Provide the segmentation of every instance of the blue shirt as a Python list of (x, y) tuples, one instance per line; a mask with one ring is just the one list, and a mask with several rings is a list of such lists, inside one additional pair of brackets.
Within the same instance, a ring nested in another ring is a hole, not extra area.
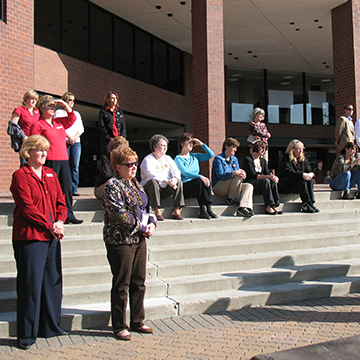
[(218, 182), (221, 180), (227, 180), (232, 178), (233, 176), (233, 172), (240, 169), (239, 163), (237, 157), (233, 156), (230, 157), (230, 160), (227, 160), (225, 153), (223, 153), (216, 156), (213, 162), (212, 175), (212, 184), (213, 186)]
[(206, 154), (200, 153), (190, 153), (190, 157), (188, 158), (181, 156), (177, 155), (174, 160), (179, 169), (181, 173), (181, 179), (183, 183), (193, 180), (201, 177), (200, 172), (199, 162), (207, 161), (207, 160), (211, 159), (214, 155), (213, 151), (205, 144), (203, 144), (202, 147), (205, 150)]

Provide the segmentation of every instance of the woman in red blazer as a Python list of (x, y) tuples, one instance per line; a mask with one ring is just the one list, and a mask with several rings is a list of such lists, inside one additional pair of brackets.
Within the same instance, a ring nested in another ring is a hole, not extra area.
[(32, 135), (25, 140), (19, 153), (26, 161), (23, 167), (14, 172), (10, 189), (16, 205), (13, 216), (13, 246), (17, 269), (17, 337), (20, 348), (27, 350), (36, 340), (38, 336), (47, 338), (63, 334), (64, 330), (59, 327), (61, 312), (62, 288), (61, 254), (60, 241), (64, 235), (64, 222), (67, 217), (67, 210), (64, 196), (58, 179), (54, 170), (43, 166), (51, 143), (41, 135)]

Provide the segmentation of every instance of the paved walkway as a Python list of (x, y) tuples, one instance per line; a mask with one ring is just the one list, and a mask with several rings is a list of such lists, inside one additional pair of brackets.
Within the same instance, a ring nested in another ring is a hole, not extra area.
[(360, 294), (350, 294), (346, 296), (315, 300), (301, 301), (289, 304), (250, 308), (207, 315), (184, 316), (173, 318), (146, 322), (156, 330), (150, 335), (135, 334), (130, 342), (119, 341), (114, 338), (110, 328), (74, 331), (70, 335), (49, 339), (38, 339), (36, 344), (28, 351), (16, 349), (16, 339), (0, 339), (0, 360), (32, 359), (36, 360), (45, 359), (50, 360), (75, 359), (79, 360), (118, 359), (124, 360), (131, 359), (148, 360), (175, 359), (226, 359), (247, 360), (256, 355), (269, 353), (360, 334)]

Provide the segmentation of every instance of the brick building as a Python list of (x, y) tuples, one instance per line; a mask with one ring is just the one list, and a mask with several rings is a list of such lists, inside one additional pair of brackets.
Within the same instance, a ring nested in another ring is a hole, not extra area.
[(134, 0), (108, 1), (66, 0), (0, 0), (0, 65), (1, 82), (0, 117), (1, 158), (0, 193), (8, 190), (12, 172), (18, 168), (19, 158), (10, 147), (10, 140), (5, 131), (13, 109), (21, 104), (22, 95), (29, 89), (35, 89), (40, 95), (48, 93), (58, 97), (68, 89), (76, 95), (76, 108), (82, 115), (86, 130), (82, 137), (83, 150), (80, 169), (80, 186), (92, 186), (96, 175), (100, 151), (97, 118), (106, 92), (114, 89), (120, 96), (120, 108), (124, 111), (130, 144), (139, 154), (140, 158), (148, 153), (148, 140), (154, 133), (162, 133), (170, 139), (170, 155), (176, 155), (176, 138), (185, 131), (192, 132), (219, 154), (223, 139), (227, 136), (237, 137), (242, 144), (238, 154), (241, 159), (247, 152), (246, 141), (250, 110), (255, 106), (263, 107), (267, 113), (268, 127), (272, 135), (270, 142), (270, 166), (276, 167), (279, 157), (290, 140), (296, 137), (305, 142), (310, 159), (323, 158), (326, 168), (330, 166), (334, 156), (334, 124), (345, 103), (352, 103), (359, 108), (357, 92), (360, 82), (358, 78), (359, 18), (360, 1), (328, 0), (309, 1), (261, 0), (195, 0), (191, 1), (163, 0), (156, 1)]

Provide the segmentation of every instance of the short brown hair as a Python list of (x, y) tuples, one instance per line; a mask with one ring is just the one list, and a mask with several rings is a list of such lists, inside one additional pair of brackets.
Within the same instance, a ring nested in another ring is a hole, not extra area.
[(240, 146), (240, 142), (237, 140), (231, 137), (228, 137), (228, 138), (224, 140), (222, 147), (222, 152), (224, 152), (226, 151), (226, 147), (232, 146), (236, 146), (238, 149)]
[(118, 136), (118, 137), (113, 138), (109, 143), (108, 147), (110, 152), (115, 149), (121, 146), (122, 147), (127, 147), (129, 146), (129, 142), (122, 136)]
[(182, 145), (185, 141), (189, 141), (193, 139), (193, 134), (189, 133), (185, 133), (179, 137), (178, 140), (177, 145), (178, 143), (178, 148), (181, 153), (182, 150)]
[(54, 102), (54, 98), (50, 95), (43, 95), (38, 101), (37, 106), (41, 114), (43, 109), (48, 103), (53, 102)]
[(50, 147), (50, 143), (46, 138), (41, 135), (35, 134), (37, 135), (32, 135), (27, 138), (23, 143), (20, 152), (21, 157), (27, 161), (30, 157), (29, 152), (31, 150), (48, 150)]
[(268, 147), (268, 144), (264, 141), (263, 140), (259, 140), (257, 141), (253, 144), (252, 151), (258, 153), (260, 148), (261, 147), (265, 146), (267, 150)]
[(110, 160), (112, 168), (115, 174), (116, 172), (117, 174), (116, 165), (117, 165), (125, 162), (132, 157), (133, 157), (137, 160), (138, 160), (138, 156), (136, 152), (129, 147), (119, 147), (110, 152)]

